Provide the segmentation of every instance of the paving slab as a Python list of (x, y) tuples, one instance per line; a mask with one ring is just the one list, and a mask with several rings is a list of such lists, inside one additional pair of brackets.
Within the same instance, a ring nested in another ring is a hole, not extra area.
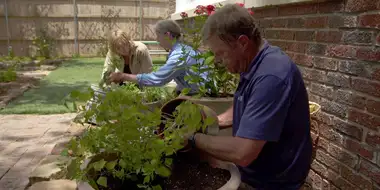
[(24, 189), (29, 182), (28, 178), (31, 172), (35, 169), (39, 162), (51, 152), (54, 146), (64, 138), (70, 127), (72, 119), (74, 118), (76, 114), (58, 114), (54, 115), (0, 115), (0, 190), (13, 190)]

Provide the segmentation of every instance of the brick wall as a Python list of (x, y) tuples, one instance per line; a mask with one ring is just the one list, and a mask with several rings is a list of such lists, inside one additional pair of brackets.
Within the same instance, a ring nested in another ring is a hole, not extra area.
[(278, 6), (269, 6), (255, 10), (255, 16), (258, 20), (264, 36), (274, 45), (279, 46), (288, 53), (299, 66), (302, 72), (308, 88), (310, 100), (319, 103), (322, 107), (322, 112), (312, 118), (312, 135), (315, 140), (319, 130), (319, 139), (315, 157), (308, 180), (313, 189), (380, 189), (380, 0), (337, 0), (315, 3), (297, 4)]
[(175, 11), (176, 7), (176, 0), (169, 0), (169, 6), (168, 10), (169, 8), (168, 13), (169, 13), (168, 16), (170, 19), (170, 15), (174, 13), (175, 13), (176, 9)]

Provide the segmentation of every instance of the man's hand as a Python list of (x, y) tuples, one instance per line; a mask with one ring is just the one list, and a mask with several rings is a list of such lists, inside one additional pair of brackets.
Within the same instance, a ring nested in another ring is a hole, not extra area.
[(219, 128), (222, 129), (228, 128), (232, 127), (233, 121), (232, 123), (232, 119), (228, 118), (226, 118), (223, 116), (218, 116), (218, 120)]
[(113, 72), (113, 74), (112, 72), (108, 78), (108, 83), (120, 83), (125, 81), (126, 79), (126, 74), (121, 72)]

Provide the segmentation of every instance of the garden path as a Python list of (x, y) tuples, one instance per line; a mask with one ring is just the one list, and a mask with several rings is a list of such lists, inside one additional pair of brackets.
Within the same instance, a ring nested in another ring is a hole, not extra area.
[(28, 183), (28, 176), (38, 164), (40, 160), (50, 153), (55, 145), (65, 139), (64, 136), (68, 131), (72, 120), (76, 115), (71, 113), (70, 114), (48, 115), (0, 115), (0, 190), (24, 190)]

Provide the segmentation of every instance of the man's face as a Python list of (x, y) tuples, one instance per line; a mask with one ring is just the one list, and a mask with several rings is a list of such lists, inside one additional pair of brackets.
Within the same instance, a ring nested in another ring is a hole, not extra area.
[(160, 45), (161, 46), (166, 49), (170, 49), (171, 48), (172, 40), (173, 40), (168, 33), (162, 34), (163, 33), (158, 33), (156, 34), (157, 38), (156, 39), (157, 41)]
[(224, 64), (230, 73), (239, 73), (243, 72), (242, 67), (245, 63), (244, 58), (244, 51), (239, 45), (236, 41), (231, 42), (228, 44), (217, 37), (211, 37), (208, 44), (211, 50), (214, 54), (215, 55), (215, 59), (221, 61), (223, 66)]

